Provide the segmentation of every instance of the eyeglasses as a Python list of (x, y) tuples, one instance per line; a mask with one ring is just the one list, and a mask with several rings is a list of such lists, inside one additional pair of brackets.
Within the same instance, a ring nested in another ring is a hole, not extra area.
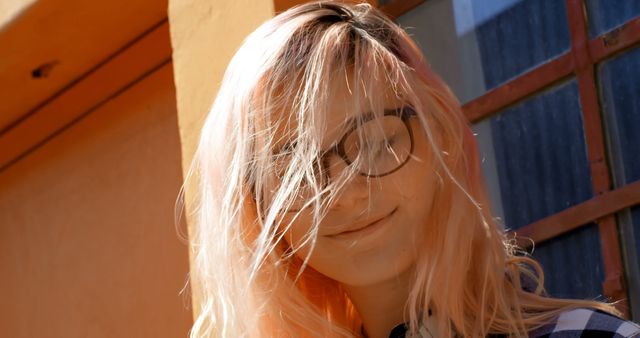
[[(359, 175), (372, 178), (381, 177), (388, 175), (402, 168), (408, 161), (414, 151), (414, 138), (409, 122), (409, 118), (417, 114), (409, 105), (396, 109), (385, 110), (382, 116), (369, 115), (353, 124), (336, 145), (325, 151), (318, 156), (314, 165), (316, 182), (324, 187), (339, 175), (339, 163), (331, 163), (333, 158), (339, 157), (348, 166), (353, 166)], [(295, 197), (290, 211), (299, 210), (307, 205), (314, 196), (314, 192), (310, 184), (302, 182)], [(285, 168), (291, 163), (291, 151), (279, 156), (276, 167)]]

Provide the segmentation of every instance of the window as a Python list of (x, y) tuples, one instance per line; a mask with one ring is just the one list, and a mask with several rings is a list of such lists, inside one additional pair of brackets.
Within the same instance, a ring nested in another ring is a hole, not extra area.
[(495, 214), (503, 219), (507, 229), (537, 242), (532, 255), (541, 262), (547, 274), (546, 287), (551, 294), (561, 297), (627, 299), (619, 305), (622, 310), (629, 309), (630, 318), (640, 320), (640, 155), (640, 8), (639, 1), (579, 0), (424, 0), (421, 4), (399, 16), (397, 20), (419, 43), (432, 66), (450, 86), (464, 104), (463, 109), (477, 134), (485, 175)]

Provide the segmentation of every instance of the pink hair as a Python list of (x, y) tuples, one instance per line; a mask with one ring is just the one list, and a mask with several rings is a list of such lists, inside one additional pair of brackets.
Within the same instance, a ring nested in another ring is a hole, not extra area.
[[(198, 313), (191, 337), (232, 336), (348, 337), (360, 335), (360, 316), (339, 283), (306, 266), (306, 261), (292, 254), (282, 238), (283, 219), (279, 216), (300, 182), (313, 170), (314, 141), (305, 131), (316, 126), (316, 114), (320, 115), (337, 74), (351, 77), (354, 84), (372, 87), (386, 85), (375, 77), (380, 74), (410, 102), (418, 114), (432, 150), (434, 169), (440, 183), (418, 261), (414, 284), (406, 306), (411, 334), (415, 334), (431, 309), (437, 314), (438, 330), (441, 335), (484, 336), (490, 333), (503, 333), (523, 337), (532, 329), (545, 324), (566, 309), (586, 306), (617, 313), (610, 305), (597, 302), (547, 298), (543, 293), (543, 274), (537, 261), (517, 253), (518, 249), (497, 226), (491, 213), (480, 170), (476, 141), (453, 93), (431, 70), (417, 46), (403, 30), (377, 10), (366, 4), (354, 5), (325, 1), (297, 6), (268, 21), (249, 36), (229, 65), (217, 97), (203, 128), (190, 179), (196, 180), (198, 201), (192, 215), (195, 225), (191, 235), (194, 260), (191, 278)], [(290, 189), (278, 191), (271, 204), (266, 204), (260, 193), (266, 176), (272, 168), (270, 157), (276, 138), (274, 130), (289, 124), (292, 119), (298, 122), (297, 137), (301, 145), (296, 170), (286, 171), (284, 180)], [(317, 224), (322, 216), (323, 204), (319, 201), (313, 205)], [(533, 290), (523, 288), (521, 280), (527, 280), (538, 286)]]

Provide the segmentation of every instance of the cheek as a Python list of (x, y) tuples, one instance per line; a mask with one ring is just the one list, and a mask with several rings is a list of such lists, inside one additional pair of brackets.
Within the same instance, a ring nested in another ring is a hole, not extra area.
[(431, 203), (437, 191), (438, 180), (430, 154), (426, 150), (426, 145), (422, 145), (414, 151), (414, 159), (410, 161), (395, 175), (391, 175), (389, 188), (394, 190), (395, 194), (402, 199), (401, 203), (414, 210), (417, 208), (425, 208), (431, 205)]
[[(427, 138), (422, 130), (414, 134), (414, 154), (415, 158), (408, 163), (408, 171), (405, 176), (411, 179), (413, 184), (407, 184), (408, 189), (413, 196), (422, 198), (420, 203), (429, 202), (429, 205), (437, 190), (437, 186), (439, 181), (436, 169), (435, 156)], [(422, 206), (425, 207), (424, 203)]]
[(314, 246), (312, 243), (311, 232), (312, 228), (311, 223), (311, 216), (300, 218), (294, 222), (285, 234), (285, 239), (288, 246), (295, 250), (295, 255), (302, 261), (307, 261), (309, 266), (323, 275), (339, 282), (349, 282), (351, 278), (349, 277), (351, 272), (357, 266), (350, 256), (348, 251), (341, 252), (337, 252), (335, 248), (325, 242), (322, 236), (318, 236)]
[(296, 250), (299, 249), (307, 250), (308, 245), (305, 245), (305, 242), (309, 243), (309, 234), (311, 231), (311, 217), (304, 214), (302, 214), (295, 218), (292, 216), (285, 217), (283, 221), (283, 226), (281, 230), (285, 230), (285, 234), (284, 238), (288, 246)]
[(422, 213), (429, 211), (437, 192), (437, 180), (433, 178), (436, 174), (427, 168), (423, 168), (423, 170), (417, 170), (411, 177), (415, 178), (403, 186), (407, 187), (398, 192), (398, 195), (401, 196), (404, 207), (416, 213)]
[(415, 159), (410, 160), (397, 174), (390, 177), (393, 184), (389, 188), (394, 190), (397, 199), (396, 203), (403, 209), (406, 222), (410, 231), (414, 234), (413, 240), (417, 240), (421, 238), (424, 233), (424, 229), (431, 224), (430, 217), (434, 200), (438, 198), (439, 184), (439, 180), (433, 164), (433, 158), (429, 149), (426, 138), (422, 135), (416, 135), (416, 144), (414, 152)]

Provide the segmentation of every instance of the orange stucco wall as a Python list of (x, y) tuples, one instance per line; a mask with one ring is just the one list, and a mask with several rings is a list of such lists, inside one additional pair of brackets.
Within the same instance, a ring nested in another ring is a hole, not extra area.
[(184, 285), (188, 270), (187, 245), (179, 241), (174, 224), (174, 203), (182, 181), (180, 144), (171, 64), (167, 64), (103, 104), (88, 115), (0, 173), (0, 288), (3, 292), (0, 310), (0, 337), (185, 337), (192, 322), (190, 309), (185, 304), (190, 300), (179, 294)]
[[(217, 91), (227, 65), (244, 38), (260, 24), (273, 16), (273, 0), (248, 0), (226, 1), (194, 0), (169, 0), (169, 18), (178, 110), (178, 119), (180, 132), (183, 170), (185, 174), (189, 169), (201, 126)], [(194, 315), (198, 314), (198, 290), (193, 288)], [(189, 210), (193, 196), (188, 189), (185, 203)], [(193, 224), (187, 219), (189, 226)]]

